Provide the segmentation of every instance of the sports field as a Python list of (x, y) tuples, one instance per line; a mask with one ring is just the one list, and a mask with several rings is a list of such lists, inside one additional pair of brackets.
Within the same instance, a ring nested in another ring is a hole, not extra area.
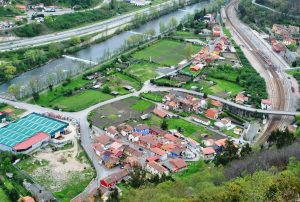
[(130, 74), (135, 76), (139, 78), (143, 81), (146, 81), (156, 77), (159, 75), (156, 71), (157, 65), (153, 63), (143, 62), (142, 63), (130, 65), (125, 71)]
[[(185, 49), (186, 44), (182, 42), (169, 40), (160, 40), (154, 44), (144, 49), (133, 54), (133, 57), (138, 59), (142, 59), (148, 61), (149, 61), (151, 57), (151, 61), (161, 65), (170, 66), (172, 66), (178, 64), (178, 63), (186, 58), (184, 49)], [(193, 44), (193, 53), (199, 52), (200, 48), (199, 46), (194, 46)]]

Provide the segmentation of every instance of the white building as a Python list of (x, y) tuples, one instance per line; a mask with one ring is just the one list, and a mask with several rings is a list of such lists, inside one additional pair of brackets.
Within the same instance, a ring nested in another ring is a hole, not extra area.
[(151, 161), (147, 163), (145, 169), (150, 173), (154, 175), (159, 175), (161, 177), (163, 174), (168, 175), (169, 173), (167, 169), (160, 164), (154, 161)]
[(209, 120), (205, 118), (200, 117), (195, 115), (192, 115), (191, 117), (194, 121), (202, 124), (207, 126), (210, 125), (210, 120)]
[(261, 102), (261, 109), (266, 110), (271, 110), (272, 108), (272, 104), (271, 100), (267, 99), (262, 99)]

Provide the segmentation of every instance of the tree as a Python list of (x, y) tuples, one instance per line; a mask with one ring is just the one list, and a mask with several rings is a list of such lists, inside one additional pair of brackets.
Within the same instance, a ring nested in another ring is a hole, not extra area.
[(163, 22), (159, 22), (160, 33), (163, 34), (166, 32), (166, 27), (164, 23)]
[(105, 85), (102, 90), (103, 93), (110, 94), (111, 92), (110, 88), (106, 85)]
[(172, 17), (169, 22), (169, 25), (170, 29), (173, 29), (177, 27), (178, 23), (175, 17)]
[(191, 43), (187, 43), (184, 49), (184, 52), (186, 59), (190, 60), (191, 58), (192, 53), (193, 51), (193, 47)]
[(294, 134), (289, 132), (287, 128), (285, 131), (276, 130), (271, 132), (271, 135), (269, 136), (267, 141), (272, 145), (273, 144), (275, 144), (277, 148), (281, 148), (285, 146), (289, 145), (295, 140), (295, 136)]
[(11, 65), (6, 65), (5, 68), (4, 72), (7, 79), (9, 79), (13, 78), (16, 72), (16, 67), (15, 67)]
[(241, 157), (244, 157), (252, 153), (252, 149), (249, 144), (250, 143), (246, 143), (242, 148), (240, 153)]
[(112, 192), (111, 192), (107, 201), (108, 202), (119, 202), (120, 201), (119, 197), (119, 193), (117, 188), (113, 188)]
[(52, 42), (49, 46), (48, 51), (50, 56), (52, 57), (56, 57), (60, 56), (60, 54), (61, 50), (58, 48), (57, 44), (53, 43)]
[(12, 94), (15, 98), (19, 98), (20, 96), (20, 91), (21, 89), (19, 85), (13, 84), (9, 86), (8, 89), (8, 93)]
[(226, 165), (233, 160), (238, 159), (238, 149), (234, 144), (232, 140), (226, 140), (226, 142), (225, 146), (221, 152), (217, 154), (214, 160), (214, 162), (217, 166), (220, 165)]
[(135, 188), (139, 188), (141, 186), (145, 184), (146, 180), (146, 171), (141, 167), (137, 165), (135, 165), (134, 167), (133, 165), (132, 172), (131, 170), (129, 174), (130, 178), (129, 183), (131, 186), (131, 187)]
[(167, 130), (168, 129), (168, 125), (165, 119), (164, 119), (161, 125), (161, 127), (163, 130)]

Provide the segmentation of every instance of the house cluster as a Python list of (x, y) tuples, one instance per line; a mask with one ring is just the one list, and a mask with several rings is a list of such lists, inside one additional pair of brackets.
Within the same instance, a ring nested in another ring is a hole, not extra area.
[(202, 155), (205, 160), (210, 160), (214, 158), (217, 153), (222, 152), (222, 150), (226, 145), (227, 138), (223, 138), (223, 139), (216, 140), (212, 139), (203, 140), (203, 147), (201, 147), (201, 151)]
[(164, 100), (163, 104), (165, 109), (170, 110), (181, 112), (193, 112), (198, 115), (191, 115), (191, 120), (200, 124), (207, 126), (212, 126), (220, 130), (232, 130), (235, 134), (240, 135), (242, 134), (243, 130), (232, 123), (231, 119), (227, 117), (223, 118), (219, 118), (222, 113), (223, 104), (219, 101), (208, 98), (197, 98), (191, 95), (176, 91), (170, 91), (170, 93), (164, 96)]
[(210, 41), (209, 41), (208, 45), (204, 46), (199, 52), (192, 56), (192, 65), (190, 66), (190, 70), (193, 71), (198, 71), (200, 70), (209, 64), (219, 59), (225, 59), (221, 57), (221, 53), (225, 51), (227, 52), (231, 52), (231, 47), (228, 39), (226, 36), (222, 36)]
[[(291, 51), (286, 47), (292, 44), (299, 45), (300, 38), (299, 35), (300, 31), (300, 27), (290, 25), (286, 26), (284, 25), (274, 24), (272, 28), (272, 34), (269, 38), (269, 42), (270, 42), (272, 46), (274, 51), (278, 53), (290, 64), (291, 64), (298, 59), (296, 58), (300, 55), (296, 52)], [(299, 48), (297, 49), (300, 49), (300, 45)]]
[[(145, 170), (154, 175), (162, 176), (163, 174), (167, 175), (171, 173), (175, 173), (187, 168), (187, 163), (182, 159), (194, 158), (196, 154), (195, 150), (199, 150), (200, 144), (190, 138), (186, 138), (176, 130), (165, 131), (156, 126), (150, 126), (143, 124), (138, 124), (134, 127), (126, 123), (123, 123), (117, 126), (111, 126), (106, 129), (106, 133), (95, 138), (93, 148), (99, 159), (99, 163), (106, 167), (107, 169), (111, 169), (119, 165), (121, 169), (120, 171), (110, 175), (100, 181), (101, 185), (108, 188), (119, 182), (128, 175), (130, 168), (136, 165), (142, 166)], [(161, 113), (156, 110), (155, 113)]]

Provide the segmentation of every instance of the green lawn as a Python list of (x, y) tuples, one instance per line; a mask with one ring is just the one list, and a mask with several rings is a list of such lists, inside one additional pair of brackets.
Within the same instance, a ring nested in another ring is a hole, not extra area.
[[(135, 52), (133, 55), (134, 58), (141, 59), (149, 61), (150, 57), (153, 62), (163, 65), (170, 66), (178, 64), (178, 63), (186, 58), (185, 55), (184, 51), (185, 47), (185, 43), (169, 40), (160, 40), (152, 45), (140, 51)], [(194, 46), (193, 44), (193, 53), (199, 52), (200, 48), (199, 46)]]
[(156, 71), (157, 65), (153, 63), (143, 62), (139, 64), (134, 64), (129, 66), (125, 71), (130, 74), (135, 76), (141, 79), (143, 82), (149, 80), (158, 76), (159, 75)]
[(203, 89), (201, 90), (203, 90), (210, 87), (211, 86), (208, 81), (202, 80), (200, 81), (194, 82), (190, 82), (182, 86), (184, 88), (189, 90), (193, 88), (191, 87), (194, 86), (198, 87), (199, 90)]
[(204, 90), (203, 92), (209, 94), (213, 94), (221, 92), (231, 92), (231, 95), (235, 95), (240, 92), (243, 91), (243, 88), (237, 84), (235, 83), (223, 80), (211, 78), (208, 79), (211, 80), (215, 82), (216, 84)]
[[(166, 119), (168, 125), (168, 129), (178, 129), (180, 126), (183, 130), (183, 132), (181, 132), (184, 136), (193, 138), (195, 140), (199, 142), (201, 141), (201, 134), (207, 133), (205, 134), (210, 134), (212, 133), (204, 128), (204, 127), (196, 125), (185, 120), (176, 118), (168, 118), (170, 119)], [(160, 126), (162, 122), (162, 119), (159, 117), (155, 115), (153, 115), (147, 120), (145, 120), (142, 122), (149, 125), (153, 125)]]
[(37, 160), (33, 162), (33, 157), (28, 157), (30, 158), (27, 158), (19, 162), (17, 165), (20, 169), (25, 171), (25, 172), (29, 174), (33, 173), (36, 169), (42, 166), (45, 166), (49, 164), (49, 162), (44, 160), (43, 161), (39, 161)]
[(87, 186), (90, 182), (93, 177), (92, 175), (95, 173), (89, 171), (91, 170), (89, 169), (82, 172), (74, 174), (70, 180), (69, 179), (69, 183), (64, 186), (64, 189), (58, 192), (54, 192), (53, 195), (58, 198), (61, 202), (69, 202), (73, 198), (82, 192)]
[(120, 94), (122, 95), (130, 93), (122, 86), (129, 85), (138, 90), (142, 87), (140, 83), (140, 82), (135, 79), (131, 77), (120, 73), (116, 73), (116, 74), (111, 75), (106, 83), (103, 84), (106, 85), (110, 88), (111, 91), (116, 91)]
[(142, 112), (146, 110), (150, 107), (154, 105), (154, 104), (150, 102), (145, 100), (139, 99), (138, 102), (137, 102), (133, 105), (130, 107), (133, 109), (137, 111), (138, 111)]
[(55, 100), (51, 103), (53, 107), (57, 107), (65, 111), (79, 111), (89, 107), (100, 102), (107, 100), (112, 98), (113, 96), (100, 92), (102, 91), (92, 90), (87, 90), (72, 96), (68, 97), (61, 97)]
[(191, 175), (195, 173), (200, 171), (200, 169), (205, 167), (205, 165), (204, 161), (197, 161), (195, 162), (188, 162), (188, 169), (186, 169), (173, 175), (176, 180), (188, 179), (190, 176)]
[(172, 35), (176, 37), (187, 38), (199, 38), (199, 35), (194, 34), (194, 32), (184, 31), (177, 31)]
[(10, 202), (10, 200), (3, 190), (3, 189), (0, 188), (0, 201), (3, 202)]
[(152, 92), (147, 92), (149, 93), (145, 93), (141, 94), (141, 96), (147, 99), (157, 102), (162, 102), (163, 100), (163, 96), (158, 93)]
[(183, 73), (191, 76), (196, 77), (201, 73), (201, 70), (197, 71), (192, 71), (190, 70), (190, 66), (188, 66), (184, 68), (180, 71)]

